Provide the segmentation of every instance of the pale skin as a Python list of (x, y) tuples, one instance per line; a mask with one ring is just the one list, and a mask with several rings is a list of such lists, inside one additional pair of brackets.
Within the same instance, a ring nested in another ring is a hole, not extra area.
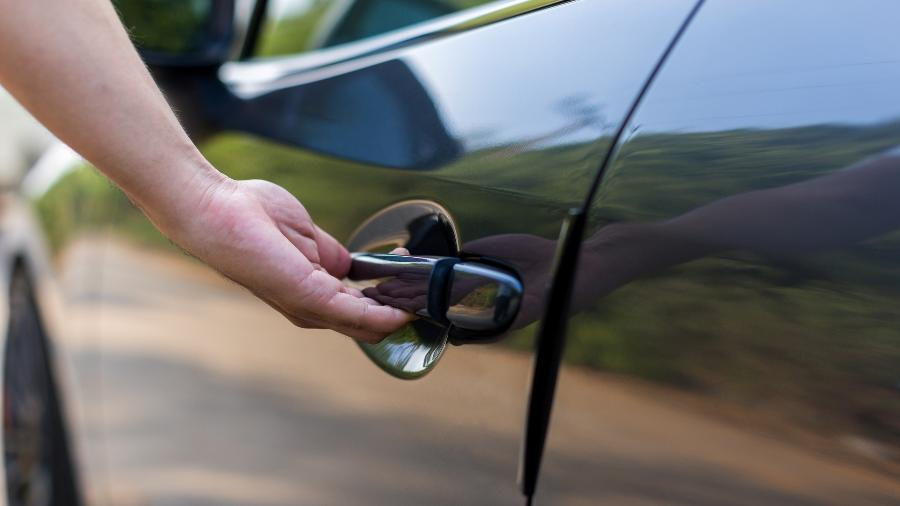
[(298, 326), (308, 328), (329, 328), (363, 341), (374, 342), (407, 323), (412, 317), (401, 310), (381, 305), (340, 283), (350, 266), (350, 255), (338, 241), (316, 226), (300, 202), (283, 188), (267, 181), (235, 181), (214, 168), (191, 142), (133, 47), (109, 0), (0, 0), (0, 84), (60, 139), (82, 155), (125, 192), (161, 232), (185, 250), (248, 289)]

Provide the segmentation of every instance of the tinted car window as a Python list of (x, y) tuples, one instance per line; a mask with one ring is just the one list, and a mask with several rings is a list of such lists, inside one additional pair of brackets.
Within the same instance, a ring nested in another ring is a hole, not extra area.
[(359, 40), (480, 5), (489, 3), (493, 0), (270, 0), (257, 48), (256, 56), (273, 56), (294, 54)]

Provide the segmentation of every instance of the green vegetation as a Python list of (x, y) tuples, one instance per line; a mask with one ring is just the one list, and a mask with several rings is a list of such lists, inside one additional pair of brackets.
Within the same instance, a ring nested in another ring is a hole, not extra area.
[(672, 217), (719, 198), (752, 190), (782, 186), (812, 178), (850, 165), (900, 144), (900, 122), (866, 127), (838, 126), (820, 126), (775, 130), (739, 130), (705, 133), (639, 135), (623, 147), (614, 166), (608, 170), (597, 203), (596, 215), (600, 221), (647, 221)]
[(135, 43), (142, 48), (154, 51), (168, 53), (177, 53), (188, 52), (196, 48), (198, 41), (205, 33), (205, 28), (212, 6), (211, 0), (113, 0), (124, 24), (129, 31)]
[(486, 3), (491, 0), (357, 0), (345, 11), (341, 11), (340, 19), (336, 18), (344, 3), (333, 0), (314, 0), (302, 12), (283, 17), (271, 16), (265, 21), (258, 43), (256, 55), (262, 57), (298, 54), (320, 47), (325, 47), (359, 40)]
[[(228, 133), (217, 137), (203, 146), (204, 154), (218, 167), (230, 176), (240, 179), (262, 178), (278, 182), (298, 197), (316, 221), (339, 239), (346, 240), (357, 226), (379, 210), (398, 201), (425, 198), (444, 205), (454, 211), (464, 237), (476, 237), (509, 232), (529, 232), (555, 237), (566, 208), (559, 200), (545, 198), (550, 192), (540, 190), (538, 184), (531, 188), (522, 186), (515, 190), (506, 189), (522, 174), (536, 174), (551, 167), (558, 171), (562, 165), (559, 160), (570, 160), (566, 151), (531, 155), (534, 165), (522, 162), (514, 166), (507, 158), (479, 156), (457, 162), (435, 171), (417, 172), (373, 166), (326, 156), (240, 134)], [(563, 203), (572, 203), (574, 196), (570, 193), (560, 196)], [(463, 167), (470, 163), (471, 176)], [(537, 176), (527, 176), (537, 184)]]
[(268, 17), (265, 21), (257, 43), (256, 56), (265, 57), (295, 54), (301, 53), (311, 49), (316, 33), (316, 28), (320, 26), (333, 2), (329, 0), (316, 0), (306, 11), (301, 14), (283, 18)]
[[(746, 252), (731, 252), (691, 262), (625, 285), (572, 319), (566, 357), (568, 363), (664, 382), (782, 414), (787, 419), (839, 431), (853, 431), (900, 443), (900, 397), (898, 393), (900, 354), (900, 233), (892, 233), (841, 249), (794, 259), (767, 260)], [(376, 167), (320, 155), (233, 132), (217, 136), (202, 147), (211, 161), (232, 177), (273, 179), (298, 196), (318, 223), (345, 241), (357, 225), (381, 208), (401, 200), (423, 198), (439, 202), (454, 211), (462, 236), (469, 240), (502, 233), (521, 232), (555, 238), (565, 209), (585, 193), (584, 185), (598, 154), (609, 141), (529, 153), (510, 153), (499, 149), (485, 150), (435, 170), (419, 172)], [(606, 177), (592, 215), (594, 229), (610, 222), (653, 222), (671, 218), (725, 196), (807, 180), (847, 166), (900, 143), (900, 122), (866, 127), (825, 126), (777, 130), (736, 130), (731, 132), (640, 135), (627, 144)], [(53, 244), (60, 245), (73, 227), (100, 224), (116, 215), (120, 229), (146, 244), (166, 244), (149, 223), (100, 177), (86, 169), (71, 172), (37, 204)], [(531, 345), (533, 324), (507, 338), (502, 345), (525, 349)], [(836, 403), (846, 407), (847, 418), (832, 418)]]
[(119, 192), (110, 182), (90, 166), (82, 163), (74, 167), (66, 174), (47, 192), (35, 201), (35, 210), (45, 234), (49, 247), (55, 252), (60, 250), (78, 231), (94, 229), (101, 227), (117, 214), (117, 201)]
[[(665, 382), (778, 412), (793, 420), (811, 422), (834, 431), (857, 430), (900, 444), (900, 325), (900, 233), (895, 232), (838, 250), (796, 258), (764, 259), (747, 252), (731, 252), (694, 261), (624, 286), (571, 320), (566, 361)], [(777, 130), (738, 130), (729, 132), (643, 135), (627, 144), (606, 177), (592, 214), (597, 228), (608, 222), (654, 222), (672, 218), (723, 197), (758, 189), (778, 187), (824, 175), (900, 144), (900, 122), (869, 127), (824, 126)], [(836, 405), (843, 406), (847, 419), (826, 419)]]

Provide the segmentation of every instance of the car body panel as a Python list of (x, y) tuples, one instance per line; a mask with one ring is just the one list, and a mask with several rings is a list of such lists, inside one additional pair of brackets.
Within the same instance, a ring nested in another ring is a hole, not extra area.
[[(329, 332), (296, 329), (270, 308), (169, 245), (119, 192), (84, 189), (103, 218), (86, 229), (99, 230), (92, 247), (103, 254), (79, 267), (99, 271), (91, 294), (94, 345), (82, 350), (76, 365), (91, 367), (102, 383), (95, 395), (103, 443), (88, 449), (103, 463), (105, 496), (110, 503), (243, 504), (352, 503), (519, 504), (515, 477), (530, 359), (526, 350), (542, 304), (537, 289), (522, 330), (496, 346), (465, 346), (450, 348), (432, 373), (414, 382), (385, 376), (351, 341)], [(617, 124), (694, 2), (581, 2), (565, 3), (506, 20), (354, 60), (352, 68), (317, 69), (250, 94), (238, 94), (233, 79), (224, 91), (210, 82), (197, 88), (222, 101), (197, 104), (211, 122), (199, 146), (212, 163), (234, 178), (268, 178), (296, 194), (319, 224), (342, 240), (381, 209), (398, 202), (420, 199), (442, 205), (455, 221), (463, 250), (517, 260), (496, 237), (512, 233), (540, 235), (551, 248), (567, 208), (583, 199)], [(55, 188), (84, 183), (69, 175), (47, 190), (50, 202)], [(565, 493), (556, 502), (577, 504), (578, 496)], [(451, 146), (430, 155), (422, 146)], [(401, 142), (417, 134), (423, 143)]]
[[(544, 503), (573, 485), (595, 503), (650, 504), (897, 504), (900, 499), (898, 457), (900, 332), (896, 301), (900, 263), (895, 222), (900, 158), (895, 153), (900, 141), (900, 66), (897, 59), (896, 3), (875, 1), (831, 4), (827, 10), (812, 2), (756, 2), (749, 4), (707, 1), (650, 88), (629, 125), (590, 208), (591, 224), (582, 250), (565, 360), (537, 503)], [(565, 453), (571, 448), (591, 448), (592, 457), (573, 461)]]
[[(217, 78), (205, 72), (186, 91), (185, 122), (202, 125), (201, 150), (233, 178), (269, 178), (297, 194), (319, 224), (343, 241), (377, 212), (399, 202), (424, 200), (448, 210), (465, 253), (500, 257), (516, 268), (527, 287), (518, 329), (497, 345), (451, 347), (431, 373), (413, 382), (387, 377), (352, 342), (327, 331), (298, 330), (259, 301), (168, 244), (118, 191), (76, 158), (47, 159), (24, 185), (33, 211), (4, 196), (3, 258), (27, 257), (58, 354), (86, 487), (93, 504), (520, 504), (514, 481), (532, 356), (527, 351), (542, 310), (559, 227), (569, 207), (580, 206), (642, 84), (695, 2), (498, 2), (547, 8), (511, 18), (466, 12), (353, 43), (290, 57), (229, 63)], [(898, 503), (897, 250), (891, 227), (895, 184), (817, 186), (818, 205), (802, 189), (887, 159), (900, 143), (896, 4), (874, 0), (822, 9), (817, 3), (763, 1), (748, 5), (706, 1), (629, 123), (602, 178), (580, 264), (566, 354), (536, 504), (894, 504)], [(694, 233), (658, 233), (691, 217)], [(715, 207), (736, 200), (752, 207), (738, 214)], [(748, 217), (774, 215), (747, 229)]]

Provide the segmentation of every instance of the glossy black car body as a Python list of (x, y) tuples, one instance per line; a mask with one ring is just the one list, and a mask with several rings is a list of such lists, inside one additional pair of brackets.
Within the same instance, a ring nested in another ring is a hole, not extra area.
[[(346, 3), (342, 15), (312, 17), (301, 3), (271, 2), (242, 59), (217, 66), (154, 69), (211, 162), (234, 178), (269, 178), (297, 195), (318, 223), (344, 242), (365, 235), (370, 250), (408, 244), (415, 254), (493, 258), (512, 268), (525, 290), (518, 319), (496, 344), (449, 346), (431, 372), (415, 381), (395, 380), (368, 362), (353, 343), (324, 332), (297, 330), (260, 303), (170, 247), (124, 198), (83, 165), (45, 162), (27, 184), (59, 275), (57, 338), (70, 361), (67, 393), (92, 406), (75, 417), (84, 478), (93, 496), (189, 504), (521, 504), (516, 472), (527, 489), (540, 477), (535, 504), (896, 504), (900, 499), (900, 328), (898, 322), (900, 191), (900, 78), (898, 6), (891, 2), (733, 2), (577, 0), (496, 2), (461, 10), (465, 2), (421, 2), (426, 21), (386, 33), (364, 16), (369, 2)], [(427, 234), (412, 222), (372, 219), (396, 208), (439, 210)], [(555, 391), (556, 400), (545, 448), (543, 436)]]

